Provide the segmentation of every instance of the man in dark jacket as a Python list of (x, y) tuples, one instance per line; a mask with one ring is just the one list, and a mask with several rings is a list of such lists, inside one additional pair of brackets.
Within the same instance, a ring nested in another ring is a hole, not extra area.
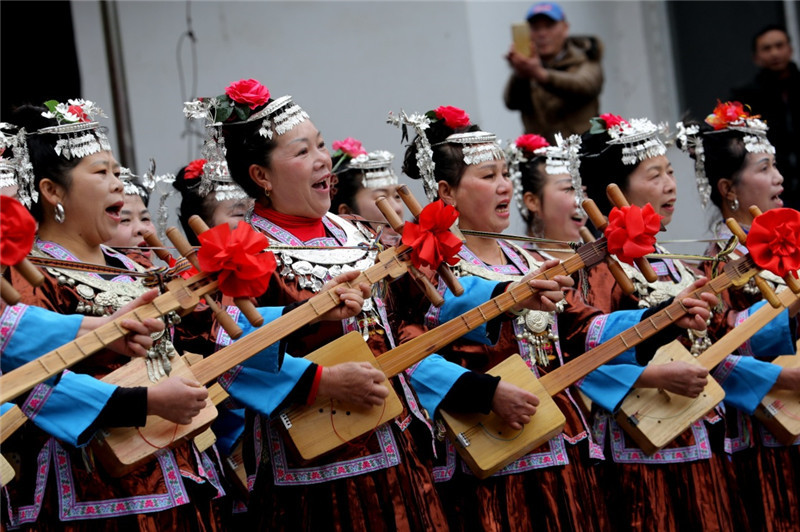
[(560, 6), (552, 2), (539, 2), (530, 8), (526, 17), (530, 28), (531, 52), (529, 57), (521, 55), (512, 47), (506, 57), (513, 71), (505, 89), (504, 100), (508, 109), (520, 111), (525, 132), (542, 135), (552, 143), (556, 132), (560, 132), (565, 136), (575, 133), (580, 134), (589, 129), (589, 119), (599, 115), (599, 96), (603, 83), (603, 74), (601, 65), (602, 43), (595, 37), (569, 37), (569, 25)]
[(753, 39), (753, 61), (760, 69), (752, 82), (744, 86), (732, 90), (732, 99), (750, 106), (752, 114), (760, 114), (769, 127), (768, 138), (776, 149), (776, 164), (784, 179), (784, 192), (781, 196), (786, 206), (800, 210), (800, 73), (797, 66), (791, 59), (793, 52), (789, 37), (784, 27), (776, 25), (770, 25), (758, 32)]

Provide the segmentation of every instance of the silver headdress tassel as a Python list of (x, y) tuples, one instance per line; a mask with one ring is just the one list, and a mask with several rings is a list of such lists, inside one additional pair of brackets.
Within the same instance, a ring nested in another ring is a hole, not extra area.
[(575, 192), (575, 200), (577, 212), (583, 218), (587, 214), (583, 211), (582, 204), (585, 198), (580, 173), (580, 154), (581, 138), (579, 135), (573, 134), (565, 141), (560, 133), (555, 134), (555, 145), (541, 148), (535, 151), (536, 154), (546, 156), (545, 170), (548, 175), (568, 174), (571, 178), (573, 188)]
[(683, 122), (678, 122), (676, 126), (677, 130), (676, 138), (678, 146), (682, 151), (694, 153), (696, 186), (699, 194), (702, 207), (705, 208), (709, 202), (712, 190), (705, 171), (705, 158), (702, 135), (700, 135), (700, 130), (697, 124), (691, 125), (687, 127)]
[(281, 136), (309, 118), (308, 114), (299, 106), (292, 101), (291, 96), (286, 95), (276, 99), (270, 103), (263, 109), (247, 118), (243, 123), (249, 123), (263, 118), (262, 126), (259, 130), (259, 134), (264, 137), (271, 140), (273, 136), (272, 128), (274, 128), (276, 134)]
[(56, 134), (58, 138), (55, 148), (57, 154), (67, 159), (77, 158), (79, 159), (101, 151), (109, 151), (111, 147), (105, 134), (99, 130), (99, 123), (94, 121), (94, 117), (107, 117), (103, 110), (90, 101), (79, 99), (71, 100), (66, 104), (52, 101), (45, 102), (45, 106), (50, 110), (42, 113), (45, 118), (57, 119), (58, 125), (44, 128), (29, 134)]
[(414, 128), (416, 132), (416, 137), (414, 140), (417, 148), (416, 155), (416, 163), (423, 181), (423, 187), (429, 202), (435, 201), (438, 197), (438, 188), (434, 173), (435, 168), (435, 164), (432, 159), (433, 153), (430, 143), (424, 131), (430, 127), (431, 121), (428, 117), (423, 114), (415, 113), (409, 116), (401, 109), (399, 117), (390, 112), (386, 122), (402, 129), (402, 140), (405, 141), (408, 137), (407, 127), (410, 126)]
[(506, 160), (509, 171), (509, 177), (512, 183), (514, 199), (518, 209), (523, 218), (527, 219), (529, 212), (528, 208), (525, 206), (523, 196), (522, 173), (520, 169), (520, 164), (528, 163), (529, 159), (525, 155), (523, 150), (518, 147), (514, 141), (509, 141), (505, 151)]
[[(17, 175), (18, 171), (16, 158), (20, 139), (16, 126), (6, 123), (0, 122), (0, 188), (18, 187)], [(9, 153), (5, 153), (9, 149), (13, 149), (15, 153), (12, 158)]]
[(392, 168), (393, 154), (387, 151), (374, 151), (367, 154), (360, 155), (351, 160), (349, 164), (350, 168), (363, 172), (362, 186), (365, 188), (374, 189), (397, 185), (398, 179)]
[(612, 139), (607, 144), (619, 144), (623, 146), (622, 153), (622, 163), (626, 165), (635, 165), (647, 159), (666, 154), (667, 149), (660, 136), (666, 129), (666, 125), (662, 123), (657, 126), (645, 117), (641, 119), (633, 119), (628, 122), (624, 121), (609, 128), (608, 133)]

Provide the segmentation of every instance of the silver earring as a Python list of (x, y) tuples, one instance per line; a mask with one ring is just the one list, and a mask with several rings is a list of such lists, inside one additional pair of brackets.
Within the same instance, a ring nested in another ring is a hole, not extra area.
[(730, 207), (733, 211), (737, 211), (738, 210), (740, 205), (739, 202), (738, 198), (734, 198), (731, 202), (730, 200)]
[(264, 191), (264, 195), (265, 193), (266, 198), (270, 198), (270, 189), (265, 188)]
[(56, 204), (55, 209), (55, 213), (54, 218), (57, 223), (64, 223), (65, 219), (65, 211), (63, 206), (60, 202)]

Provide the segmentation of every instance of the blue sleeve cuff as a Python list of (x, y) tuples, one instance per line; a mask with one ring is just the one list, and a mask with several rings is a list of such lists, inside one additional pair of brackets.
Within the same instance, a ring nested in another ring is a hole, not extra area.
[(421, 404), (429, 413), (433, 417), (442, 401), (459, 377), (469, 370), (449, 361), (439, 355), (431, 354), (407, 372), (411, 375), (411, 384), (416, 392)]
[(75, 339), (83, 319), (82, 315), (63, 315), (39, 307), (24, 305), (14, 305), (5, 307), (0, 318), (0, 346), (2, 366), (2, 371), (7, 372), (23, 365)]
[[(433, 326), (444, 323), (465, 313), (490, 300), (498, 282), (488, 280), (475, 276), (459, 277), (460, 283), (464, 289), (464, 293), (457, 297), (448, 288), (444, 292), (444, 302), (441, 307), (432, 311)], [(487, 324), (485, 323), (465, 334), (462, 338), (487, 345), (494, 345), (487, 331)]]
[(309, 360), (286, 355), (278, 373), (268, 372), (249, 367), (242, 367), (238, 368), (234, 379), (225, 386), (229, 394), (239, 403), (263, 415), (272, 416), (274, 412), (286, 399), (311, 363)]
[(725, 402), (749, 414), (753, 413), (763, 398), (771, 389), (777, 380), (782, 368), (778, 365), (763, 361), (754, 358), (731, 355), (715, 368), (712, 375), (720, 384), (725, 392)]
[(62, 375), (57, 385), (52, 388), (45, 401), (31, 417), (32, 421), (41, 429), (58, 439), (77, 447), (86, 445), (88, 441), (80, 441), (80, 435), (88, 429), (95, 421), (117, 387), (84, 374), (77, 374), (66, 370)]

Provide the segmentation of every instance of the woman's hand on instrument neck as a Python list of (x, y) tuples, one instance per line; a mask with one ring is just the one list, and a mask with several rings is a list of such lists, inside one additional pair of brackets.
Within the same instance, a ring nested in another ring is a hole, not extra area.
[(388, 389), (382, 384), (386, 379), (385, 374), (367, 362), (347, 362), (333, 366), (324, 367), (318, 390), (318, 396), (331, 398), (362, 407), (381, 406), (389, 393)]
[(539, 399), (533, 394), (506, 381), (500, 380), (496, 389), (492, 402), (492, 411), (513, 429), (518, 430), (522, 429), (524, 425), (530, 422), (532, 417), (536, 413), (536, 408), (539, 404)]
[(517, 312), (526, 309), (553, 312), (556, 310), (556, 305), (564, 299), (564, 294), (563, 290), (574, 286), (574, 281), (571, 277), (564, 275), (555, 275), (549, 280), (535, 278), (544, 272), (558, 266), (560, 261), (553, 259), (544, 262), (538, 269), (527, 273), (520, 281), (513, 283), (508, 287), (507, 291), (522, 283), (526, 283), (532, 288), (537, 289), (536, 293), (522, 301), (511, 310)]
[(686, 329), (693, 329), (699, 331), (705, 331), (707, 327), (707, 321), (711, 314), (711, 308), (717, 305), (719, 301), (718, 297), (714, 293), (708, 292), (702, 292), (699, 297), (691, 295), (694, 291), (707, 284), (708, 278), (700, 278), (682, 291), (675, 297), (676, 301), (681, 301), (683, 305), (687, 310), (687, 314), (676, 321), (676, 325)]
[(354, 280), (359, 276), (361, 272), (354, 270), (339, 275), (324, 285), (323, 291), (333, 289), (340, 299), (340, 304), (329, 311), (316, 318), (312, 323), (319, 321), (337, 321), (349, 318), (358, 315), (362, 308), (365, 300), (371, 296), (371, 285), (362, 282), (353, 287), (343, 284)]
[[(119, 324), (130, 332), (124, 337), (109, 344), (110, 349), (120, 354), (133, 357), (144, 357), (154, 344), (151, 334), (158, 333), (165, 329), (165, 325), (162, 320), (154, 318), (147, 318), (141, 321), (134, 319), (122, 319)], [(111, 316), (103, 317), (86, 317), (82, 322), (77, 336), (79, 336), (118, 319), (122, 316), (140, 307), (149, 303), (159, 295), (158, 290), (154, 288), (146, 292), (121, 308)]]

